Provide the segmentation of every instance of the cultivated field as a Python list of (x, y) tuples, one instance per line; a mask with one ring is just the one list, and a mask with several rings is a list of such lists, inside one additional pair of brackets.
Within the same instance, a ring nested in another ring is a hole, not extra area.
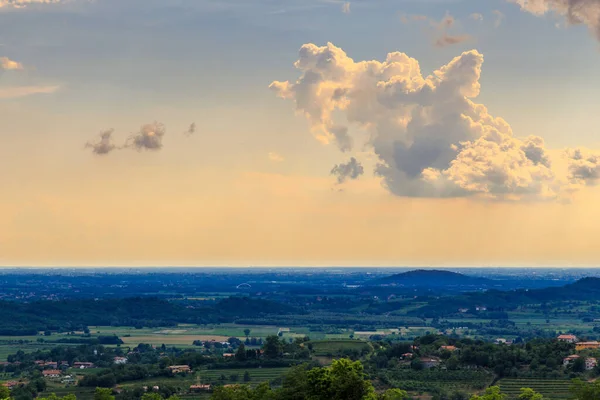
[(560, 399), (562, 400), (570, 398), (569, 388), (570, 386), (570, 381), (566, 380), (533, 379), (501, 379), (498, 384), (503, 393), (507, 394), (510, 399), (515, 399), (518, 397), (521, 388), (531, 388), (537, 392), (541, 393), (546, 399)]

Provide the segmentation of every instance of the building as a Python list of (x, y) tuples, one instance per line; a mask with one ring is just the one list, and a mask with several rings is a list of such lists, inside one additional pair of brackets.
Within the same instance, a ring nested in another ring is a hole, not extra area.
[(576, 350), (579, 351), (587, 349), (599, 349), (600, 347), (600, 342), (595, 341), (592, 341), (588, 342), (580, 342), (576, 343)]
[(83, 369), (93, 368), (95, 367), (93, 363), (89, 362), (74, 362), (73, 365), (74, 368)]
[(190, 391), (193, 392), (210, 391), (211, 389), (211, 385), (209, 384), (198, 384), (196, 385), (191, 385), (190, 387)]
[(4, 383), (1, 385), (9, 389), (11, 389), (16, 388), (14, 387), (18, 386), (19, 382), (15, 381), (9, 381)]
[(76, 383), (76, 379), (72, 376), (70, 375), (66, 375), (61, 381), (61, 383), (66, 384), (74, 384)]
[(50, 379), (56, 378), (60, 378), (61, 374), (61, 371), (57, 370), (43, 370), (42, 373), (43, 377), (48, 378), (52, 378)]
[(576, 343), (578, 340), (576, 336), (569, 334), (562, 334), (557, 337), (558, 340), (561, 341), (571, 343)]
[(586, 370), (590, 370), (596, 367), (597, 366), (597, 362), (596, 358), (588, 357), (590, 358), (586, 358), (585, 362)]
[(191, 367), (190, 369), (189, 365), (177, 365), (173, 366), (169, 366), (168, 368), (173, 374), (182, 373), (187, 373), (191, 372)]
[(114, 364), (117, 364), (122, 365), (127, 363), (128, 359), (125, 357), (114, 357)]
[(572, 362), (576, 360), (581, 357), (578, 355), (571, 355), (563, 359), (563, 365), (566, 366), (567, 366)]
[(425, 357), (420, 359), (422, 363), (424, 368), (427, 369), (435, 367), (439, 365), (440, 363), (440, 361), (438, 359)]

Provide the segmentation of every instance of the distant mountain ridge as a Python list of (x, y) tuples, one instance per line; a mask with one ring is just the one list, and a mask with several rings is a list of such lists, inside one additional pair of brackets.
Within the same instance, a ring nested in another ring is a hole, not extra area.
[(491, 286), (495, 284), (495, 280), (465, 275), (460, 273), (444, 270), (431, 270), (419, 269), (385, 277), (378, 280), (378, 284), (392, 284), (405, 286), (420, 287), (468, 286)]
[(483, 305), (489, 308), (508, 310), (527, 305), (561, 301), (579, 301), (600, 300), (600, 278), (592, 277), (587, 277), (563, 286), (537, 289), (522, 289), (506, 291), (492, 290), (476, 293), (465, 293), (455, 296), (450, 296), (431, 302), (425, 306), (413, 312), (413, 314), (427, 314), (431, 316), (443, 315), (461, 308), (470, 309), (477, 305)]

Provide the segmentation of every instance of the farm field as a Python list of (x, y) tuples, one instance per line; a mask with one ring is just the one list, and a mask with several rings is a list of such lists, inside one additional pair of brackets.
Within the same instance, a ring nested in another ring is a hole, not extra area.
[(570, 381), (566, 380), (533, 379), (532, 379), (501, 379), (498, 383), (503, 393), (507, 394), (509, 399), (517, 399), (521, 388), (531, 388), (537, 392), (541, 393), (545, 398), (550, 399), (562, 400), (570, 398), (569, 388), (570, 386)]
[(372, 351), (373, 349), (371, 345), (367, 342), (359, 340), (325, 340), (323, 341), (311, 341), (315, 355), (318, 356), (334, 355), (339, 354), (346, 350), (355, 350), (360, 352), (366, 346)]

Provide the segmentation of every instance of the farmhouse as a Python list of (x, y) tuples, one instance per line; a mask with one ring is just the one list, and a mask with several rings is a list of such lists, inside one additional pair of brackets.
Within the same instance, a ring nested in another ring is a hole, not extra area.
[(211, 387), (211, 385), (209, 384), (198, 384), (196, 385), (192, 385), (190, 386), (190, 390), (191, 392), (210, 391)]
[(60, 378), (61, 374), (61, 371), (57, 370), (43, 370), (42, 373), (43, 377), (48, 378)]
[(83, 369), (94, 368), (94, 364), (90, 362), (74, 362), (73, 366), (74, 368)]
[(421, 358), (421, 361), (423, 365), (423, 367), (427, 369), (435, 367), (439, 365), (440, 364), (440, 360), (434, 358), (430, 358), (424, 357), (426, 358)]
[(117, 364), (122, 365), (127, 363), (128, 359), (125, 357), (114, 357), (114, 364)]
[(571, 343), (576, 343), (578, 340), (576, 336), (569, 334), (562, 334), (557, 337), (557, 339), (560, 341)]
[(169, 366), (168, 368), (173, 374), (182, 373), (187, 373), (191, 372), (191, 367), (190, 369), (189, 365), (177, 365), (173, 366)]
[(563, 359), (563, 365), (566, 366), (580, 357), (579, 355), (571, 355)]
[(578, 351), (588, 349), (596, 349), (600, 348), (600, 342), (595, 341), (592, 341), (588, 342), (582, 342), (576, 343), (576, 350)]

